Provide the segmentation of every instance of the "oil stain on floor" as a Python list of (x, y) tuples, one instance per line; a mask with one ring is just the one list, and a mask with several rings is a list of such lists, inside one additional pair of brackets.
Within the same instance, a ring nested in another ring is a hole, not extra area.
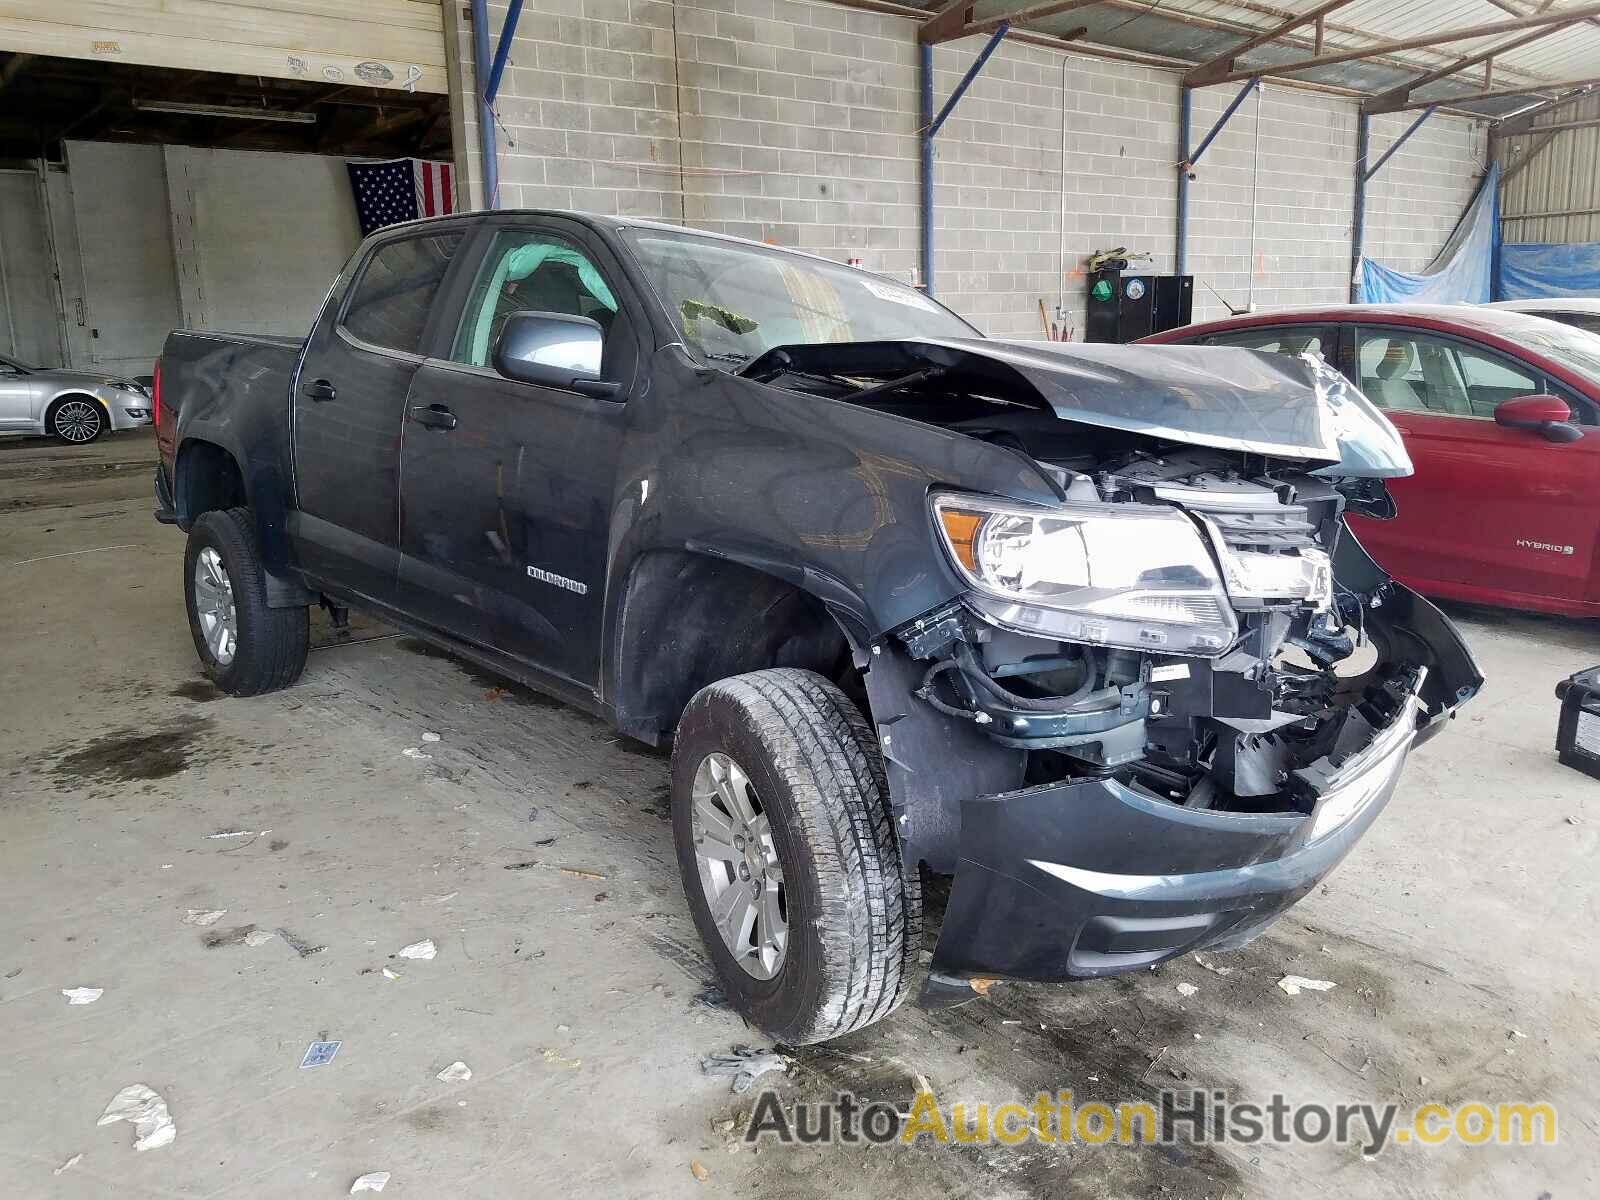
[(57, 792), (63, 792), (105, 785), (153, 781), (173, 776), (189, 767), (196, 743), (214, 724), (209, 718), (187, 718), (154, 730), (147, 727), (124, 727), (112, 730), (86, 741), (72, 744), (55, 758), (48, 771)]

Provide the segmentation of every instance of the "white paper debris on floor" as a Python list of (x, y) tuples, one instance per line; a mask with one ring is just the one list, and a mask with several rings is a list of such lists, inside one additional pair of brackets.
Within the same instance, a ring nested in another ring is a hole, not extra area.
[(463, 1062), (458, 1060), (438, 1073), (436, 1078), (443, 1082), (451, 1083), (469, 1081), (472, 1076), (472, 1070)]
[(432, 756), (424, 752), (418, 747), (407, 747), (402, 752), (403, 756), (410, 758), (422, 760), (431, 760)]
[(363, 1191), (382, 1192), (391, 1178), (391, 1173), (387, 1171), (380, 1171), (365, 1174), (356, 1179), (351, 1186), (349, 1194), (354, 1195)]
[(1204, 969), (1220, 976), (1225, 976), (1231, 973), (1234, 968), (1226, 966), (1219, 966), (1197, 953), (1192, 956), (1195, 962)]
[(134, 1150), (141, 1151), (162, 1147), (172, 1143), (176, 1135), (176, 1128), (165, 1101), (147, 1085), (135, 1083), (127, 1086), (117, 1093), (97, 1122), (98, 1127), (125, 1120), (132, 1121), (135, 1130)]
[(434, 958), (437, 951), (434, 943), (430, 938), (402, 947), (397, 953), (398, 957), (407, 959), (430, 960)]
[(81, 986), (68, 989), (61, 989), (61, 994), (66, 997), (70, 1006), (88, 1005), (93, 1003), (100, 998), (103, 993), (103, 989), (99, 988)]
[(1304, 990), (1323, 992), (1333, 989), (1336, 985), (1333, 981), (1312, 979), (1295, 975), (1286, 975), (1278, 981), (1277, 986), (1287, 994), (1291, 996), (1299, 995)]
[(269, 829), (259, 831), (245, 830), (236, 830), (220, 831), (206, 836), (206, 840), (218, 840), (262, 836), (273, 831)]
[(53, 1169), (53, 1175), (58, 1176), (77, 1165), (81, 1161), (83, 1156), (81, 1152), (73, 1155), (59, 1166)]
[(421, 734), (421, 740), (425, 743), (435, 743), (440, 741), (440, 735), (436, 732), (428, 731)]
[(213, 910), (187, 909), (187, 914), (183, 919), (184, 924), (199, 926), (209, 926), (222, 918), (228, 911), (227, 909)]
[(1197, 986), (1191, 983), (1185, 982), (1180, 982), (1176, 984), (1176, 989), (1181, 996), (1188, 997), (1194, 996), (1198, 991)]
[(385, 966), (382, 970), (383, 977), (389, 980), (396, 980), (400, 978), (400, 974)]
[(244, 941), (247, 946), (258, 947), (273, 939), (275, 935), (269, 931), (257, 929), (246, 935)]

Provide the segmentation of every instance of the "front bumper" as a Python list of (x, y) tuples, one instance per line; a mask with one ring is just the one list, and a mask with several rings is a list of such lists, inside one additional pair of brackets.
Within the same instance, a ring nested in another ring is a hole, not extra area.
[(1409, 750), (1432, 725), (1418, 725), (1427, 670), (1423, 669), (1388, 725), (1376, 730), (1366, 745), (1318, 778), (1318, 800), (1310, 814), (1197, 811), (1141, 794), (1112, 779), (1046, 785), (964, 801), (960, 857), (924, 1000), (935, 1004), (972, 998), (966, 979), (979, 975), (1046, 981), (1091, 978), (1139, 969), (1196, 949), (1242, 945), (1313, 888), (1346, 854), (1392, 796)]
[(123, 393), (117, 392), (101, 397), (110, 417), (112, 431), (122, 431), (150, 425), (153, 419), (152, 400), (134, 393)]

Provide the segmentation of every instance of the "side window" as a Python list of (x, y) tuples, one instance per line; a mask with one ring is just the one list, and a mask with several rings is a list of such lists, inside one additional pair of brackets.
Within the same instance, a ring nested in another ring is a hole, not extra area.
[(1328, 359), (1334, 343), (1331, 330), (1322, 326), (1306, 325), (1299, 326), (1268, 328), (1254, 328), (1214, 335), (1207, 339), (1205, 344), (1257, 350), (1297, 357), (1308, 350)]
[(1533, 371), (1495, 355), (1445, 338), (1399, 330), (1363, 329), (1360, 333), (1360, 371), (1362, 391), (1379, 407), (1399, 411), (1421, 411), (1454, 416), (1492, 418), (1495, 407), (1504, 400), (1541, 391), (1540, 379)]
[(428, 315), (451, 259), (460, 244), (463, 235), (457, 231), (401, 239), (381, 245), (369, 258), (351, 292), (341, 324), (354, 336), (370, 344), (407, 353), (419, 353)]
[(591, 257), (575, 243), (551, 232), (512, 230), (497, 233), (472, 288), (449, 356), (452, 361), (480, 367), (490, 365), (492, 350), (508, 315), (525, 310), (594, 319), (606, 337), (606, 360), (613, 358), (611, 333), (620, 316), (617, 298)]

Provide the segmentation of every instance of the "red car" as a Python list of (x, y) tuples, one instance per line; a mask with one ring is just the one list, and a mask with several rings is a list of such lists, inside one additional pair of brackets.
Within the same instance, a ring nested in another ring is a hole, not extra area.
[(1535, 316), (1482, 306), (1343, 306), (1253, 314), (1168, 331), (1143, 341), (1252, 348), (1285, 354), (1318, 353), (1350, 379), (1399, 429), (1415, 466), (1414, 476), (1388, 481), (1399, 515), (1388, 521), (1351, 516), (1363, 544), (1390, 573), (1417, 591), (1453, 599), (1576, 616), (1600, 616), (1600, 579), (1596, 553), (1600, 538), (1600, 336)]

